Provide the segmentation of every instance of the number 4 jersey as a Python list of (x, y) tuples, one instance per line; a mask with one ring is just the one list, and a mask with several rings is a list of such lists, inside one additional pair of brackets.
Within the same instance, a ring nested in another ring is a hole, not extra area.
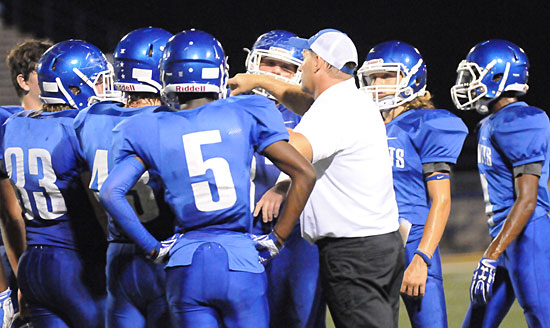
[[(123, 120), (138, 114), (151, 112), (159, 106), (150, 106), (134, 108), (124, 108), (122, 103), (105, 101), (93, 105), (81, 111), (74, 121), (74, 128), (85, 159), (91, 171), (90, 189), (97, 193), (114, 165), (112, 152), (108, 152), (112, 142), (112, 129)], [(173, 234), (173, 215), (163, 198), (164, 194), (158, 177), (153, 176), (146, 172), (138, 182), (128, 193), (127, 198), (140, 220), (157, 239), (162, 240)], [(109, 219), (109, 241), (120, 242), (128, 242), (127, 236), (123, 235), (112, 219)]]
[(81, 173), (87, 170), (73, 128), (73, 120), (78, 110), (65, 110), (60, 112), (42, 113), (35, 111), (26, 111), (15, 115), (8, 119), (2, 127), (1, 134), (3, 138), (0, 146), (4, 164), (4, 169), (17, 188), (26, 221), (27, 245), (48, 245), (88, 251), (101, 244), (104, 239), (103, 233), (96, 219), (84, 185), (81, 180)]

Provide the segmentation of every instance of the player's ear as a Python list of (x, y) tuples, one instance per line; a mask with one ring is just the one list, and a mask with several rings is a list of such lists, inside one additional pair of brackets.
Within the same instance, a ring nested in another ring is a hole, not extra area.
[(30, 90), (30, 87), (28, 83), (25, 79), (23, 75), (22, 74), (18, 74), (16, 77), (17, 82), (20, 88), (27, 92), (31, 91)]

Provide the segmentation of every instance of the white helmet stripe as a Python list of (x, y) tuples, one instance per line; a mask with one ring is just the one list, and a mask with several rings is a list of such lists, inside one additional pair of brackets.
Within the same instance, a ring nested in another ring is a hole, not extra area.
[(78, 107), (72, 98), (69, 93), (64, 87), (59, 77), (56, 77), (56, 82), (60, 90), (66, 98), (71, 106), (75, 108), (79, 108)]

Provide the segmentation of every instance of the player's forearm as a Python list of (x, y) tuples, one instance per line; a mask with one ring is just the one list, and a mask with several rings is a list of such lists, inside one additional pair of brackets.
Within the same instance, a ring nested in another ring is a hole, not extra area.
[(126, 199), (125, 195), (135, 184), (145, 171), (145, 167), (135, 157), (128, 157), (116, 165), (114, 169), (110, 172), (101, 189), (99, 195), (100, 200), (105, 208), (129, 238), (147, 254), (151, 254), (154, 250), (158, 250), (160, 244), (145, 228)]
[(449, 197), (443, 199), (439, 198), (436, 200), (432, 200), (432, 204), (426, 221), (423, 234), (418, 249), (428, 252), (433, 255), (437, 248), (442, 237), (449, 217), (451, 205), (451, 199)]
[(298, 220), (301, 213), (302, 212), (314, 186), (316, 179), (315, 171), (307, 169), (302, 171), (302, 173), (296, 174), (289, 174), (292, 179), (284, 207), (275, 228), (279, 236), (286, 240), (292, 231)]
[(496, 260), (516, 238), (524, 229), (537, 205), (538, 177), (530, 174), (524, 174), (516, 179), (516, 190), (517, 198), (508, 215), (499, 234), (495, 238), (484, 253), (484, 257)]
[(536, 206), (536, 199), (534, 202), (526, 200), (517, 199), (504, 223), (503, 227), (497, 236), (491, 243), (485, 252), (483, 256), (491, 259), (496, 260), (516, 238), (523, 230), (525, 226), (528, 222)]
[[(431, 206), (425, 224), (423, 235), (420, 243), (417, 249), (433, 254), (435, 251), (441, 239), (445, 229), (450, 212), (451, 206), (450, 183), (450, 179), (437, 180), (432, 180), (427, 182), (428, 193), (431, 201)], [(432, 175), (448, 174), (443, 172), (436, 172)]]
[(17, 273), (18, 263), (19, 260), (26, 248), (26, 241), (25, 226), (23, 218), (19, 215), (19, 217), (15, 218), (10, 218), (6, 220), (2, 220), (2, 224), (1, 226), (2, 232), (2, 236), (10, 265), (12, 268), (13, 272)]
[(9, 179), (2, 179), (0, 182), (0, 202), (2, 205), (0, 212), (0, 223), (2, 231), (2, 236), (10, 264), (14, 272), (17, 272), (18, 262), (19, 259), (26, 247), (26, 243), (25, 224), (22, 215), (22, 211), (13, 188)]

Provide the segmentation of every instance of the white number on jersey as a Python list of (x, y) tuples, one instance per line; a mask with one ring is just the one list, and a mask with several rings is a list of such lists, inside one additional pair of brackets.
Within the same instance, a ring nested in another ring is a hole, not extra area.
[[(65, 214), (67, 210), (63, 197), (59, 189), (55, 184), (56, 180), (56, 176), (52, 166), (50, 153), (44, 149), (33, 148), (28, 150), (28, 161), (29, 175), (43, 176), (38, 181), (38, 185), (44, 188), (46, 192), (33, 192), (33, 195), (37, 209), (41, 218), (47, 220), (53, 220)], [(22, 148), (16, 147), (11, 147), (6, 150), (4, 155), (6, 166), (10, 179), (15, 180), (11, 177), (15, 176), (16, 180), (15, 184), (23, 201), (25, 215), (28, 220), (33, 220), (32, 209), (28, 194), (25, 188), (25, 174), (24, 169), (25, 157)], [(46, 196), (51, 200), (51, 209), (49, 211)], [(38, 160), (42, 165), (42, 172), (39, 172)], [(15, 157), (15, 164), (12, 160), (12, 156)], [(13, 170), (15, 167), (15, 175)]]
[[(126, 198), (138, 216), (141, 222), (149, 222), (159, 216), (159, 210), (154, 196), (153, 189), (147, 184), (149, 180), (149, 173), (147, 170), (140, 178), (134, 187), (127, 193)], [(92, 175), (89, 188), (93, 188), (93, 182), (97, 180), (97, 189), (100, 190), (108, 175), (108, 150), (97, 149), (95, 155), (92, 170)]]
[(480, 177), (481, 185), (484, 197), (485, 209), (486, 214), (488, 217), (488, 221), (491, 227), (494, 225), (493, 219), (494, 215), (493, 210), (493, 205), (490, 201), (488, 187), (488, 183), (485, 174), (480, 174)]
[(228, 208), (235, 204), (237, 197), (228, 162), (223, 158), (219, 157), (211, 158), (205, 161), (202, 154), (201, 146), (206, 144), (221, 143), (221, 135), (219, 130), (212, 130), (187, 134), (182, 136), (187, 164), (190, 177), (204, 175), (208, 169), (212, 170), (214, 177), (219, 197), (218, 201), (214, 201), (208, 181), (196, 182), (191, 185), (197, 209), (204, 212), (213, 211)]

